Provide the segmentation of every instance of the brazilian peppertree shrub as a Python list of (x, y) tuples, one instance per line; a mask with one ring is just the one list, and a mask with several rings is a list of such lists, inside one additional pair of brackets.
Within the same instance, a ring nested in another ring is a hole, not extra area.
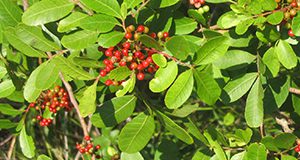
[(299, 50), (300, 22), (300, 1), (294, 0), (101, 0), (0, 0), (0, 149), (1, 159), (31, 159), (46, 160), (51, 159), (158, 160), (250, 160), (254, 159), (295, 160), (300, 150), (299, 131), (300, 111)]

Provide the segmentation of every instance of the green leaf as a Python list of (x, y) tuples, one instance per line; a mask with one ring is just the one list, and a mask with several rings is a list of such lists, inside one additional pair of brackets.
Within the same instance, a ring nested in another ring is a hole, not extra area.
[(165, 44), (166, 49), (172, 53), (173, 56), (181, 60), (185, 60), (188, 56), (189, 55), (193, 55), (196, 50), (193, 49), (190, 44), (192, 44), (183, 36), (175, 36), (171, 38), (170, 38)]
[(279, 72), (280, 68), (280, 63), (277, 57), (277, 55), (275, 51), (274, 47), (271, 47), (271, 48), (267, 50), (262, 59), (264, 63), (270, 71), (274, 78), (275, 77), (276, 77)]
[(103, 63), (101, 63), (97, 60), (86, 57), (73, 57), (72, 60), (74, 63), (78, 65), (83, 67), (94, 68), (98, 68), (105, 67)]
[(15, 48), (26, 55), (26, 56), (33, 57), (39, 57), (43, 58), (47, 57), (45, 53), (36, 50), (29, 45), (22, 41), (16, 34), (14, 28), (8, 28), (4, 33), (5, 36), (9, 43)]
[(178, 19), (174, 19), (175, 27), (175, 34), (178, 35), (188, 34), (194, 31), (197, 27), (197, 21), (196, 23), (193, 19), (186, 17), (185, 17)]
[(118, 97), (122, 97), (123, 96), (127, 93), (129, 92), (130, 93), (132, 92), (135, 86), (136, 81), (136, 77), (134, 72), (132, 72), (131, 77), (126, 81), (121, 83), (121, 84), (123, 87), (123, 89), (121, 89), (116, 92), (116, 96)]
[(131, 122), (127, 123), (123, 129), (121, 131), (118, 142), (120, 150), (127, 153), (135, 153), (143, 149), (147, 144), (151, 138), (155, 128), (154, 118), (151, 116), (147, 115), (144, 113), (140, 113), (139, 115), (134, 118)]
[[(268, 82), (267, 91), (270, 92), (271, 92), (271, 97), (267, 97), (267, 101), (268, 100), (273, 102), (270, 103), (275, 104), (275, 107), (280, 108), (284, 103), (287, 99), (289, 94), (290, 82), (290, 78), (289, 76), (287, 77), (280, 77), (273, 79), (269, 80)], [(269, 106), (271, 106), (270, 104)]]
[(247, 19), (243, 21), (242, 21), (238, 24), (237, 25), (235, 29), (235, 31), (238, 35), (242, 35), (248, 31), (248, 28), (253, 24), (255, 20), (253, 19)]
[(1, 104), (0, 102), (0, 112), (5, 115), (9, 115), (14, 117), (23, 113), (23, 111), (19, 110), (16, 109), (11, 106), (12, 105), (6, 104)]
[(121, 155), (121, 160), (144, 160), (143, 156), (138, 152), (130, 154), (125, 152), (122, 152)]
[(78, 31), (69, 35), (66, 35), (61, 39), (61, 43), (67, 48), (77, 50), (83, 49), (93, 45), (97, 40), (98, 36), (98, 33), (94, 31), (82, 30), (80, 31)]
[(38, 156), (37, 160), (51, 160), (51, 158), (45, 155), (42, 155)]
[(93, 83), (94, 84), (86, 88), (83, 93), (83, 96), (79, 98), (79, 106), (80, 115), (83, 117), (85, 117), (95, 112), (96, 108), (96, 97), (97, 81)]
[(0, 79), (2, 79), (7, 73), (7, 71), (5, 67), (0, 66)]
[(58, 23), (58, 29), (57, 27), (58, 32), (65, 32), (70, 31), (75, 28), (79, 26), (81, 24), (81, 20), (82, 21), (88, 17), (88, 15), (80, 12), (72, 12), (69, 16), (65, 18)]
[(198, 69), (194, 70), (193, 71), (196, 84), (197, 94), (201, 100), (202, 101), (209, 105), (213, 105), (218, 99), (221, 93), (221, 90), (214, 78), (212, 68), (210, 67), (205, 70), (200, 72)]
[(155, 64), (159, 66), (159, 67), (163, 67), (163, 68), (167, 66), (167, 59), (161, 54), (154, 54), (153, 53), (152, 58)]
[(185, 101), (187, 101), (191, 94), (193, 89), (194, 80), (193, 77), (193, 73), (191, 69), (189, 70), (188, 70), (179, 75), (175, 82), (174, 83), (167, 92), (164, 100), (166, 105), (169, 109), (176, 109), (180, 107)]
[(165, 138), (161, 140), (155, 152), (154, 156), (154, 160), (167, 160), (171, 159), (173, 160), (177, 160), (180, 155), (179, 154), (179, 150), (176, 144), (171, 140), (165, 139)]
[(265, 145), (268, 150), (278, 152), (281, 150), (276, 146), (274, 138), (270, 136), (265, 136), (267, 137), (263, 137), (261, 141), (261, 143)]
[(128, 9), (127, 4), (126, 2), (123, 2), (121, 6), (121, 9), (120, 9), (122, 17), (122, 20), (125, 20), (128, 14), (127, 9)]
[(292, 23), (292, 24), (291, 28), (293, 32), (295, 35), (296, 36), (300, 36), (300, 20), (299, 11), (294, 18), (293, 16)]
[(264, 96), (263, 91), (264, 93), (260, 78), (258, 78), (252, 87), (252, 88), (250, 91), (246, 101), (245, 116), (246, 121), (249, 127), (259, 127), (263, 122), (264, 111), (263, 104), (263, 98)]
[(19, 124), (15, 123), (14, 123), (7, 119), (0, 119), (0, 129), (10, 129), (15, 127)]
[(88, 7), (92, 9), (97, 12), (112, 16), (116, 17), (121, 19), (122, 17), (120, 10), (121, 10), (117, 0), (92, 0), (94, 1), (88, 0), (82, 0), (80, 1)]
[(99, 45), (105, 48), (108, 48), (114, 46), (120, 42), (123, 38), (125, 34), (123, 32), (113, 31), (112, 32), (104, 34), (101, 34), (99, 38), (98, 37), (98, 41)]
[(242, 97), (251, 87), (253, 83), (257, 77), (257, 73), (247, 73), (247, 74), (232, 80), (228, 83), (226, 85), (223, 89), (224, 91), (221, 96), (222, 101), (226, 103), (230, 103), (235, 101)]
[(200, 14), (197, 10), (193, 9), (189, 9), (188, 12), (189, 17), (193, 18), (194, 19), (198, 22), (202, 24), (206, 24), (206, 20), (204, 16), (202, 15), (204, 14)]
[(12, 94), (15, 90), (16, 89), (12, 81), (13, 80), (6, 80), (0, 83), (0, 98), (4, 98)]
[(19, 141), (22, 152), (27, 158), (33, 158), (35, 155), (35, 148), (34, 143), (32, 137), (27, 135), (26, 131), (26, 127), (24, 125), (20, 133), (19, 137)]
[(246, 154), (246, 151), (244, 151), (239, 153), (238, 153), (232, 156), (230, 160), (243, 160)]
[(281, 40), (280, 39), (275, 47), (275, 52), (277, 53), (278, 59), (283, 66), (288, 69), (291, 69), (297, 66), (297, 64), (298, 60), (296, 55), (291, 46), (285, 41)]
[(114, 17), (106, 15), (100, 14), (95, 14), (95, 15), (87, 17), (80, 21), (80, 27), (86, 30), (98, 31), (96, 32), (101, 33), (103, 33), (111, 31), (115, 26), (116, 25), (120, 23)]
[(246, 157), (247, 159), (252, 160), (267, 160), (267, 152), (266, 147), (262, 144), (260, 144), (254, 143), (250, 145), (247, 150)]
[(111, 71), (109, 75), (109, 79), (114, 79), (112, 80), (120, 81), (125, 79), (132, 74), (132, 71), (127, 68), (129, 67), (125, 67), (126, 66), (122, 67), (119, 67)]
[(220, 69), (239, 69), (252, 63), (256, 58), (257, 57), (245, 51), (239, 50), (230, 50), (226, 52), (225, 55), (220, 58), (214, 62), (214, 65), (218, 67)]
[(284, 17), (284, 13), (282, 11), (278, 11), (276, 12), (275, 12), (271, 14), (267, 17), (267, 22), (273, 25), (276, 25), (281, 23)]
[(47, 63), (43, 63), (33, 71), (29, 77), (24, 87), (24, 98), (29, 102), (33, 102), (39, 97), (41, 92), (43, 91), (41, 90), (36, 88), (35, 86), (37, 78), (37, 76), (41, 70), (45, 67)]
[[(300, 115), (300, 95), (294, 94), (292, 94), (292, 100), (294, 111), (295, 112), (299, 115)], [(293, 81), (292, 80), (292, 84), (291, 84), (293, 88), (299, 88), (298, 84), (297, 86), (296, 83)]]
[(211, 159), (210, 153), (206, 153), (207, 150), (204, 150), (204, 152), (200, 151), (195, 151), (197, 152), (193, 155), (192, 160), (211, 160), (210, 157)]
[(0, 3), (0, 20), (2, 25), (3, 23), (3, 26), (15, 26), (21, 21), (22, 11), (16, 4), (16, 3), (10, 0), (1, 0)]
[(42, 1), (35, 3), (30, 7), (26, 11), (23, 15), (22, 18), (23, 23), (27, 25), (34, 26), (45, 24), (47, 23), (56, 21), (62, 18), (71, 12), (74, 7), (74, 3), (68, 0), (42, 0)]
[(291, 149), (294, 145), (295, 142), (297, 138), (294, 134), (290, 133), (282, 133), (278, 135), (277, 135), (274, 140), (274, 143), (277, 145), (275, 146), (281, 149), (287, 149), (287, 150)]
[(282, 155), (281, 158), (281, 160), (296, 160), (298, 159), (294, 157), (289, 155)]
[(64, 56), (55, 56), (52, 60), (60, 70), (64, 74), (76, 79), (81, 80), (90, 80), (94, 78), (94, 77), (89, 74), (89, 73), (84, 70), (79, 68), (68, 59), (63, 57)]
[(208, 131), (206, 131), (205, 130), (204, 135), (208, 141), (211, 147), (215, 153), (217, 157), (218, 160), (227, 160), (226, 156), (222, 148), (218, 142), (216, 138), (217, 137), (212, 136), (215, 134), (210, 133), (209, 129)]
[(196, 111), (200, 109), (199, 106), (199, 104), (197, 103), (195, 104), (189, 104), (185, 105), (182, 107), (178, 109), (173, 110), (172, 114), (171, 112), (172, 116), (174, 116), (182, 118), (186, 117)]
[(161, 0), (160, 7), (161, 8), (167, 7), (175, 4), (180, 1), (178, 0)]
[(199, 65), (209, 64), (220, 58), (220, 57), (224, 55), (229, 47), (229, 40), (227, 37), (223, 36), (219, 36), (214, 38), (213, 38), (208, 41), (198, 50), (196, 54), (196, 58), (194, 60), (194, 64)]
[(149, 86), (149, 87), (151, 91), (156, 93), (161, 92), (167, 89), (173, 82), (176, 78), (178, 73), (178, 67), (176, 63), (177, 62), (172, 61), (171, 60), (165, 68), (159, 68), (155, 74), (155, 77), (150, 81)]
[(144, 45), (148, 47), (157, 49), (158, 50), (163, 50), (163, 49), (159, 43), (158, 42), (158, 41), (147, 35), (141, 35), (139, 39), (139, 41), (141, 41)]
[(91, 118), (93, 125), (99, 128), (107, 127), (111, 127), (125, 120), (130, 116), (131, 116), (135, 108), (137, 99), (135, 96), (127, 95), (129, 96), (117, 97), (113, 98), (110, 100), (105, 102), (102, 106), (98, 108)]
[(173, 121), (168, 117), (162, 113), (158, 111), (157, 113), (158, 113), (160, 117), (158, 118), (161, 118), (162, 123), (168, 131), (169, 131), (173, 134), (179, 139), (184, 142), (188, 144), (192, 144), (194, 141), (192, 137), (185, 131), (187, 130), (185, 130)]
[(54, 63), (50, 61), (50, 63), (46, 63), (45, 67), (43, 67), (37, 75), (37, 80), (35, 81), (35, 85), (37, 89), (44, 90), (48, 89), (56, 82), (59, 77), (59, 70)]
[(218, 19), (217, 24), (220, 28), (226, 29), (236, 26), (243, 21), (248, 19), (253, 17), (251, 17), (244, 15), (243, 14), (239, 15), (232, 11), (230, 11), (224, 14)]
[(142, 0), (125, 0), (123, 1), (127, 4), (127, 8), (133, 8), (137, 6), (138, 5), (144, 1)]
[(50, 51), (55, 51), (60, 50), (60, 47), (54, 42), (47, 39), (44, 35), (42, 31), (39, 27), (35, 27), (27, 26), (23, 24), (21, 24), (16, 27), (16, 34), (18, 37), (20, 39), (27, 44), (34, 47), (35, 48), (45, 52)]
[(191, 119), (192, 118), (188, 118), (188, 122), (184, 122), (184, 124), (187, 128), (187, 131), (197, 139), (202, 142), (206, 145), (208, 145), (208, 142), (204, 136), (200, 131), (200, 130), (196, 125)]

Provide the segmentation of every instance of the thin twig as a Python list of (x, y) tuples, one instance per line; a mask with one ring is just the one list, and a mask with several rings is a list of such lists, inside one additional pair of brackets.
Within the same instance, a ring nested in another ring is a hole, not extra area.
[(264, 137), (265, 135), (264, 124), (261, 124), (259, 128), (261, 137)]
[(90, 16), (94, 14), (94, 12), (83, 5), (80, 1), (81, 0), (73, 0), (71, 1), (77, 5), (87, 13), (89, 14), (87, 15), (91, 15)]
[[(65, 159), (66, 160), (70, 159), (69, 158), (69, 154), (67, 153), (69, 153), (68, 142), (68, 138), (66, 134), (64, 136), (65, 153), (64, 155)], [(68, 112), (65, 112), (64, 117), (66, 120), (67, 118)], [(66, 123), (67, 122), (64, 122), (64, 126), (67, 126)], [(68, 131), (67, 129), (66, 132)]]
[(10, 135), (10, 136), (5, 139), (5, 140), (0, 143), (0, 147), (4, 145), (5, 144), (10, 141), (11, 138), (13, 138), (13, 135)]
[(141, 9), (145, 7), (151, 0), (147, 0), (149, 1), (144, 1), (141, 5), (136, 11), (136, 12), (131, 14), (132, 16), (133, 17), (134, 17), (139, 13)]
[(29, 5), (28, 0), (24, 0), (22, 1), (23, 3), (23, 10), (26, 11), (28, 9)]
[(9, 149), (7, 155), (7, 159), (10, 160), (11, 160), (12, 155), (16, 141), (16, 137), (14, 136), (12, 139)]
[(289, 92), (299, 95), (300, 95), (300, 89), (293, 88), (289, 88)]
[(275, 117), (276, 123), (281, 126), (284, 132), (287, 133), (293, 133), (293, 130), (289, 128), (289, 124), (290, 124), (285, 118), (281, 118)]

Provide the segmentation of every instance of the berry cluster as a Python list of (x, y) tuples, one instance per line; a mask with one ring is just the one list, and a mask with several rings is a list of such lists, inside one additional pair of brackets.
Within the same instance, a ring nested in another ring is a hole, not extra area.
[(40, 113), (36, 117), (36, 118), (39, 122), (39, 125), (45, 127), (43, 126), (48, 126), (52, 123), (52, 119), (50, 118), (45, 118), (44, 119), (43, 114), (47, 108), (52, 114), (56, 115), (57, 111), (61, 110), (63, 108), (68, 111), (70, 111), (72, 108), (69, 98), (69, 96), (65, 89), (59, 86), (54, 87), (56, 88), (43, 92), (35, 102), (29, 104), (28, 109), (33, 108)]
[(76, 147), (76, 149), (82, 154), (88, 154), (95, 155), (96, 158), (99, 159), (102, 157), (98, 154), (95, 153), (102, 147), (99, 145), (94, 145), (92, 141), (90, 136), (86, 136), (85, 135), (84, 140), (82, 144), (78, 144), (77, 142)]
[[(98, 50), (104, 52), (106, 57), (103, 61), (105, 68), (100, 71), (99, 76), (104, 77), (114, 69), (120, 67), (126, 67), (135, 72), (138, 80), (144, 80), (145, 76), (145, 73), (153, 74), (159, 67), (153, 62), (152, 57), (153, 51), (145, 46), (140, 42), (138, 41), (140, 36), (143, 34), (149, 34), (149, 28), (140, 24), (136, 29), (134, 25), (129, 25), (131, 26), (126, 27), (126, 33), (122, 42), (116, 46), (105, 49), (99, 46)], [(160, 32), (156, 33), (152, 33), (148, 35), (161, 42), (168, 40), (169, 36), (169, 32)], [(116, 86), (121, 84), (124, 80), (120, 81), (116, 81), (111, 79), (109, 79), (104, 82), (108, 86), (112, 85)]]
[(205, 4), (205, 0), (189, 0), (190, 4), (195, 6), (195, 8), (200, 8), (202, 4), (203, 6)]
[[(291, 27), (290, 23), (293, 18), (297, 13), (298, 8), (297, 8), (299, 5), (296, 0), (288, 0), (285, 2), (283, 1), (285, 0), (274, 0), (276, 1), (278, 6), (277, 9), (278, 10), (283, 10), (284, 12), (284, 19), (283, 23), (285, 23), (285, 26), (289, 29), (288, 31), (288, 35), (291, 37), (295, 37), (295, 35), (291, 29)], [(286, 4), (287, 1), (288, 4)]]
[(205, 14), (203, 13), (209, 12), (210, 8), (208, 5), (203, 5), (205, 6), (201, 7), (197, 10), (199, 14)]

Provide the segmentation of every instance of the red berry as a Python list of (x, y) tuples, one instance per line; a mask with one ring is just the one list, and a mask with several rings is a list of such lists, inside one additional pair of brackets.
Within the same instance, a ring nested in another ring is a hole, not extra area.
[(114, 56), (118, 58), (121, 57), (121, 52), (118, 50), (114, 52)]
[(295, 152), (300, 152), (300, 146), (297, 146), (294, 148)]
[(142, 25), (139, 25), (137, 28), (138, 33), (139, 32), (143, 32), (145, 29), (146, 28)]
[(98, 150), (102, 147), (100, 145), (96, 145), (95, 149), (96, 148)]
[(32, 108), (35, 107), (35, 103), (30, 103), (29, 106), (30, 107)]
[(80, 144), (76, 144), (76, 149), (80, 150), (79, 149), (81, 148), (81, 145)]
[(126, 61), (120, 61), (119, 64), (121, 66), (126, 66)]
[(143, 64), (138, 64), (137, 67), (138, 70), (143, 70), (144, 68)]
[(144, 73), (141, 72), (137, 74), (137, 79), (140, 80), (144, 80), (145, 76)]
[(113, 55), (112, 51), (108, 49), (108, 50), (105, 51), (105, 55), (108, 57), (111, 57)]
[(156, 37), (157, 39), (156, 32), (155, 34), (154, 32), (150, 34), (151, 37), (155, 39)]
[(298, 7), (297, 2), (293, 1), (291, 4), (292, 7), (297, 7), (297, 5)]
[(163, 35), (164, 39), (165, 38), (169, 37), (169, 33), (168, 32), (164, 32)]
[(132, 33), (128, 32), (125, 34), (125, 38), (127, 39), (131, 39), (132, 37)]
[(130, 42), (125, 42), (124, 44), (123, 42), (123, 47), (127, 49), (129, 49), (131, 45)]
[(295, 36), (291, 29), (288, 31), (288, 35), (291, 37), (294, 37)]
[(79, 152), (83, 154), (84, 152), (85, 154), (85, 148), (81, 148), (80, 147)]
[(149, 73), (153, 73), (154, 72), (154, 68), (153, 67), (149, 67), (148, 70)]
[(135, 69), (136, 69), (138, 65), (136, 64), (138, 63), (134, 62), (130, 64), (130, 69), (134, 70)]
[(111, 61), (107, 59), (104, 59), (103, 62), (106, 66), (107, 65), (111, 64)]
[(42, 118), (43, 117), (39, 115), (35, 118), (37, 118), (37, 120), (41, 120)]
[(125, 49), (122, 49), (122, 52), (123, 56), (128, 56), (129, 50), (127, 48), (123, 48)]
[(143, 53), (139, 51), (136, 51), (134, 54), (135, 57), (139, 57), (143, 55)]
[(199, 2), (201, 5), (205, 4), (205, 0), (199, 0)]
[(151, 56), (148, 56), (146, 60), (147, 62), (152, 63), (153, 61)]
[(105, 85), (108, 86), (112, 85), (113, 83), (113, 81), (109, 79), (105, 81)]
[(87, 141), (90, 141), (91, 139), (91, 137), (90, 136), (86, 136), (83, 138)]
[(142, 64), (144, 67), (145, 68), (147, 68), (148, 67), (150, 63), (147, 61), (143, 61)]
[(93, 143), (92, 145), (91, 143), (86, 146), (86, 147), (88, 150), (92, 148), (93, 147)]
[(105, 70), (101, 70), (100, 73), (101, 78), (102, 77), (106, 76), (106, 74), (107, 74)]

